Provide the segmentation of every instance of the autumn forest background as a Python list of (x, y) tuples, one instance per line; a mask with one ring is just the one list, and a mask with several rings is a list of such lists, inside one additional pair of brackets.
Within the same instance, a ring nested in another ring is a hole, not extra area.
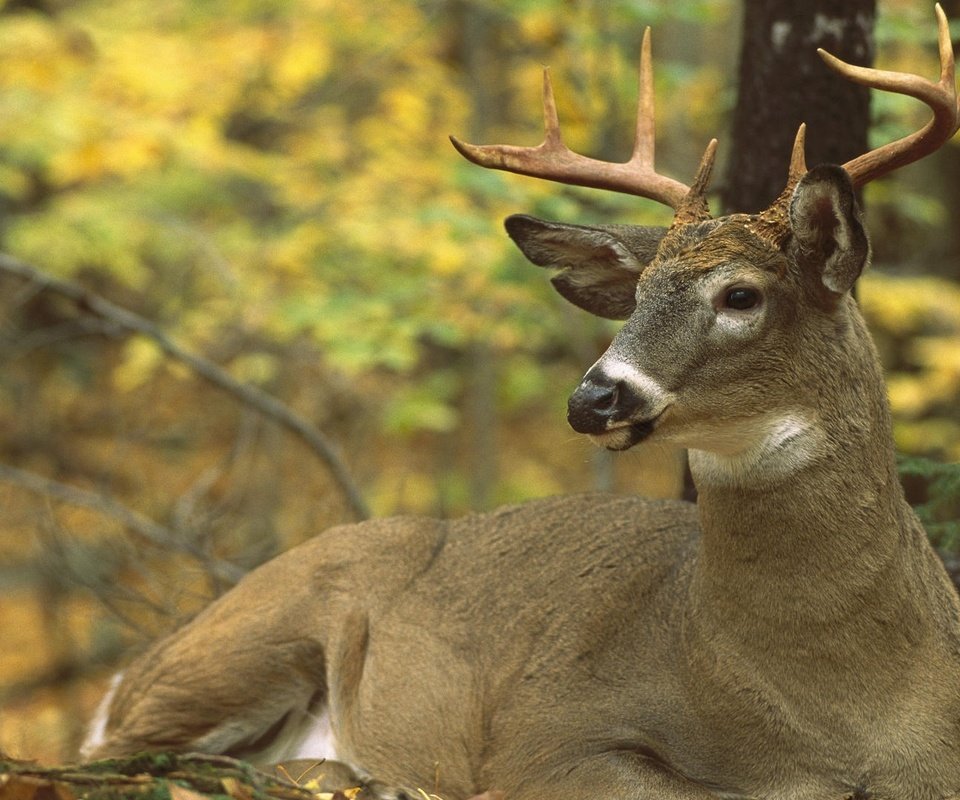
[[(376, 3), (319, 0), (7, 0), (0, 11), (0, 751), (50, 761), (68, 759), (109, 675), (130, 652), (183, 620), (252, 566), (334, 523), (397, 513), (457, 514), (536, 496), (598, 488), (671, 496), (682, 492), (682, 458), (668, 451), (641, 448), (615, 458), (595, 450), (565, 426), (565, 399), (616, 329), (565, 304), (507, 240), (500, 221), (515, 211), (569, 221), (667, 223), (670, 213), (652, 203), (481, 170), (459, 158), (446, 137), (535, 144), (541, 136), (540, 73), (550, 64), (566, 137), (574, 149), (618, 161), (629, 154), (640, 36), (653, 25), (659, 169), (687, 182), (709, 137), (721, 139), (716, 193), (724, 191), (744, 5), (734, 0), (382, 0)], [(957, 549), (960, 486), (949, 466), (960, 460), (960, 139), (933, 157), (867, 189), (865, 201), (874, 243), (874, 267), (857, 288), (886, 365), (904, 472), (938, 545), (948, 555)], [(937, 76), (933, 2), (880, 0), (874, 29), (877, 66)], [(884, 142), (923, 125), (927, 112), (909, 99), (873, 96), (870, 139)], [(955, 37), (960, 34), (960, 3), (946, 4)]]

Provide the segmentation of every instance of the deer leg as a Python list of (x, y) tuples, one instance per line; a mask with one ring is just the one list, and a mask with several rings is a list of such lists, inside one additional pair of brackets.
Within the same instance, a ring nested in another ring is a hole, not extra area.
[[(327, 695), (325, 654), (321, 642), (326, 620), (310, 597), (310, 587), (283, 577), (284, 594), (274, 592), (284, 559), (278, 559), (267, 568), (253, 573), (184, 627), (154, 645), (118, 677), (102, 708), (100, 729), (92, 731), (80, 754), (86, 758), (125, 755), (144, 750), (194, 751), (239, 756), (264, 764), (297, 755), (300, 744), (322, 740)], [(310, 753), (321, 758), (333, 753)]]

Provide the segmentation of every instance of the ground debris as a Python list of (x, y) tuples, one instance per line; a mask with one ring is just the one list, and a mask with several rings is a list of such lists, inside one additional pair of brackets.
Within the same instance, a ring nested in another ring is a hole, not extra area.
[(325, 796), (286, 778), (261, 772), (245, 762), (226, 757), (195, 754), (177, 755), (160, 753), (140, 755), (125, 759), (110, 759), (79, 765), (44, 767), (33, 762), (0, 760), (0, 800), (205, 800), (210, 797), (219, 800), (326, 800)]

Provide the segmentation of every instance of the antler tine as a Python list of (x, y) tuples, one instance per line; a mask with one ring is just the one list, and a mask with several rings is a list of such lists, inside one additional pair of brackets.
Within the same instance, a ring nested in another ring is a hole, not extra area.
[(545, 139), (543, 145), (551, 148), (564, 148), (561, 135), (559, 119), (551, 80), (549, 67), (545, 67), (543, 73), (543, 80), (542, 99), (544, 118)]
[(718, 140), (714, 138), (710, 140), (701, 159), (696, 175), (688, 192), (677, 209), (673, 225), (680, 225), (709, 219), (710, 215), (706, 192), (715, 162)]
[(957, 99), (954, 56), (946, 15), (938, 2), (935, 7), (938, 24), (938, 40), (941, 66), (940, 79), (935, 83), (913, 74), (871, 69), (848, 64), (821, 49), (817, 50), (827, 64), (842, 76), (866, 86), (913, 97), (927, 104), (933, 112), (933, 117), (925, 127), (909, 135), (864, 154), (843, 165), (856, 186), (862, 186), (899, 168), (920, 159), (936, 150), (953, 136), (960, 124), (960, 110)]
[(799, 180), (807, 171), (805, 156), (805, 141), (806, 123), (801, 123), (796, 134), (791, 154), (791, 159), (788, 171), (788, 184), (792, 184)]
[(786, 185), (780, 194), (768, 208), (756, 215), (746, 226), (761, 238), (779, 247), (790, 234), (789, 209), (794, 190), (797, 184), (807, 171), (805, 155), (805, 143), (806, 123), (801, 123), (798, 128), (792, 149)]
[(630, 162), (635, 164), (653, 168), (655, 147), (655, 98), (652, 65), (651, 38), (651, 28), (646, 26), (642, 39), (638, 86), (638, 101), (636, 117), (635, 140)]
[(509, 145), (472, 145), (450, 136), (452, 143), (465, 158), (478, 165), (569, 184), (615, 191), (654, 200), (678, 210), (691, 188), (680, 182), (654, 172), (654, 131), (652, 63), (649, 27), (644, 34), (640, 63), (640, 83), (636, 137), (631, 157), (626, 163), (615, 163), (598, 160), (575, 153), (563, 143), (549, 73), (545, 69), (543, 96), (545, 127), (545, 140), (537, 147), (521, 147)]

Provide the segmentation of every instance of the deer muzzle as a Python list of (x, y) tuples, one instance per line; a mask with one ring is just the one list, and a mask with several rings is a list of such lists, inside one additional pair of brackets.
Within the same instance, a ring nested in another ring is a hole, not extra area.
[(603, 357), (587, 373), (568, 401), (568, 422), (575, 431), (591, 436), (595, 443), (614, 450), (625, 450), (645, 439), (653, 430), (660, 416), (672, 400), (672, 395), (664, 390), (658, 382), (639, 370), (616, 359), (609, 363)]

